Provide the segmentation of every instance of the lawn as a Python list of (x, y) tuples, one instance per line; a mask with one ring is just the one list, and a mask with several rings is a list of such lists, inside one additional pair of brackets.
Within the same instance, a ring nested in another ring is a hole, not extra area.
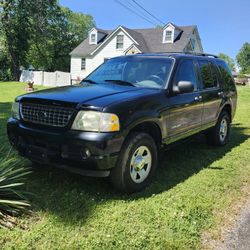
[[(218, 232), (220, 226), (223, 222), (226, 211), (230, 214), (230, 209), (233, 203), (243, 196), (242, 187), (250, 183), (250, 87), (239, 87), (238, 92), (238, 106), (236, 116), (232, 125), (230, 141), (225, 147), (214, 148), (206, 145), (204, 136), (200, 135), (187, 142), (161, 153), (161, 158), (154, 182), (143, 192), (131, 195), (124, 195), (112, 189), (105, 179), (83, 177), (47, 167), (39, 168), (34, 167), (34, 171), (27, 181), (26, 189), (34, 194), (29, 197), (32, 207), (30, 212), (21, 216), (18, 220), (18, 225), (12, 230), (4, 228), (0, 229), (0, 248), (5, 249), (160, 249), (199, 249), (201, 245), (201, 236), (203, 232), (208, 230)], [(10, 114), (10, 106), (15, 96), (24, 92), (24, 84), (18, 83), (0, 83), (0, 136), (1, 144), (8, 148), (5, 129), (6, 121)], [(25, 164), (30, 167), (28, 160)]]

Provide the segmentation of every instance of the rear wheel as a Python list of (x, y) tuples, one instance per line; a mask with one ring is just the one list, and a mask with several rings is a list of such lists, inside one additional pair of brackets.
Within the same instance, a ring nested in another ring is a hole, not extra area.
[(132, 133), (126, 140), (123, 146), (121, 151), (115, 168), (111, 170), (110, 176), (110, 180), (113, 186), (124, 192), (136, 192), (141, 190), (149, 184), (152, 179), (155, 170), (157, 165), (158, 156), (157, 149), (155, 142), (151, 136), (147, 134), (143, 133)]
[(230, 120), (228, 112), (224, 111), (220, 114), (220, 115), (216, 125), (207, 135), (207, 140), (210, 145), (214, 145), (223, 146), (228, 142), (230, 129)]

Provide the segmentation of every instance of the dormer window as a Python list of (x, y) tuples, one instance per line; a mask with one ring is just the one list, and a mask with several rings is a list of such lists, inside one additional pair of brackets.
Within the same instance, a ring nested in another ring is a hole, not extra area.
[(94, 43), (92, 44), (96, 43), (96, 34), (91, 34), (91, 43)]
[(172, 41), (172, 31), (170, 30), (166, 30), (165, 33), (165, 42), (167, 42), (171, 43)]
[(98, 32), (94, 27), (89, 33), (89, 44), (97, 44), (98, 40)]
[(166, 24), (163, 28), (162, 35), (162, 43), (174, 43), (178, 36), (181, 34), (182, 30), (181, 28), (171, 23)]

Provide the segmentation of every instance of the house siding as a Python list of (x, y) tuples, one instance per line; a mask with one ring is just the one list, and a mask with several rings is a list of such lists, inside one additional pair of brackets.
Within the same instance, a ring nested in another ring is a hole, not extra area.
[[(71, 77), (73, 80), (77, 80), (78, 78), (82, 78), (86, 70), (81, 70), (81, 57), (79, 57), (71, 56), (71, 67), (70, 71), (71, 73)], [(87, 59), (86, 61), (86, 68), (87, 66)]]
[[(120, 31), (106, 44), (99, 49), (93, 56), (87, 56), (86, 59), (86, 70), (81, 70), (81, 57), (79, 57), (71, 56), (71, 75), (72, 79), (83, 78), (85, 77), (98, 67), (100, 65), (103, 63), (105, 58), (110, 58), (122, 55), (124, 55), (124, 51), (128, 49), (133, 43), (133, 41), (122, 31)], [(124, 35), (124, 41), (123, 48), (121, 49), (116, 49), (116, 36), (119, 35)]]
[(191, 36), (194, 40), (195, 38), (195, 47), (194, 51), (197, 52), (203, 52), (203, 50), (201, 42), (199, 39), (199, 36), (196, 29), (193, 34)]

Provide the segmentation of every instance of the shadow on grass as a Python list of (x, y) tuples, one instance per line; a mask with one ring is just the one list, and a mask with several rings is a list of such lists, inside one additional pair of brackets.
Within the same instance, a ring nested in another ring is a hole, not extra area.
[[(161, 193), (168, 190), (187, 179), (201, 170), (208, 167), (216, 171), (221, 171), (224, 166), (209, 166), (214, 162), (218, 160), (250, 137), (245, 132), (245, 128), (240, 124), (233, 124), (229, 143), (224, 147), (211, 147), (206, 145), (205, 139), (205, 135), (197, 135), (188, 141), (161, 153), (159, 164), (154, 181), (150, 186), (140, 193), (129, 195), (122, 194), (113, 189), (105, 178), (92, 178), (84, 177), (66, 172), (66, 171), (48, 167), (39, 168), (34, 165), (34, 171), (27, 181), (27, 191), (31, 192), (35, 195), (31, 197), (31, 202), (34, 210), (39, 211), (46, 211), (56, 216), (57, 219), (70, 224), (76, 224), (83, 223), (94, 211), (97, 205), (113, 200), (124, 200), (131, 201), (142, 198), (149, 197), (153, 194)], [(0, 111), (6, 114), (0, 120), (1, 137), (6, 137), (5, 133), (2, 134), (2, 129), (5, 129), (6, 119), (10, 111), (10, 103), (0, 103)]]

